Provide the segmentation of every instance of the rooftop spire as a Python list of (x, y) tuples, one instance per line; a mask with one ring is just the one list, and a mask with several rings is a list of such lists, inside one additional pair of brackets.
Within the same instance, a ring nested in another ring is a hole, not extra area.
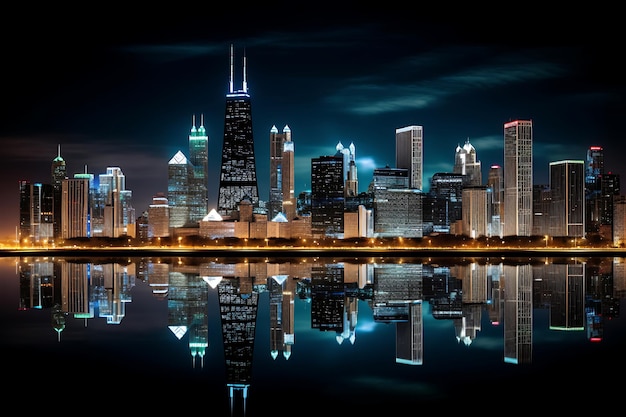
[(233, 44), (231, 44), (230, 47), (230, 68), (229, 89), (229, 93), (233, 94), (234, 90), (234, 66), (233, 62), (234, 58), (234, 51)]
[(247, 93), (247, 79), (246, 62), (247, 62), (245, 53), (245, 49), (244, 47), (243, 66), (243, 79), (242, 88), (244, 93)]

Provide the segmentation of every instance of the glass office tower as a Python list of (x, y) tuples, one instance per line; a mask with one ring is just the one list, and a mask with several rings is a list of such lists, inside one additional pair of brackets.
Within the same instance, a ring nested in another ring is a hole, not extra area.
[(531, 120), (515, 120), (504, 124), (504, 182), (503, 229), (504, 236), (530, 236), (532, 232), (533, 206), (532, 202), (533, 184), (532, 158), (533, 138), (533, 125)]
[(409, 188), (423, 189), (423, 127), (414, 125), (396, 129), (396, 168), (407, 169), (409, 174)]

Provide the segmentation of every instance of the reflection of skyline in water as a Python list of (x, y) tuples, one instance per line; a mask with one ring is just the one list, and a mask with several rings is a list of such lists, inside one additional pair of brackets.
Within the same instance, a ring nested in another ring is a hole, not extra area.
[[(208, 316), (218, 313), (206, 308), (210, 291), (217, 291), (228, 386), (233, 408), (242, 407), (250, 385), (255, 333), (260, 326), (270, 331), (270, 349), (272, 357), (289, 359), (297, 347), (294, 310), (295, 297), (310, 305), (310, 328), (322, 332), (334, 332), (337, 343), (358, 343), (357, 324), (359, 300), (371, 308), (373, 321), (395, 325), (396, 364), (422, 365), (424, 357), (423, 314), (430, 314), (435, 320), (450, 320), (453, 324), (458, 342), (469, 346), (480, 335), (482, 314), (488, 314), (490, 324), (503, 327), (503, 362), (518, 364), (531, 363), (533, 342), (533, 308), (548, 309), (550, 330), (585, 331), (589, 341), (602, 339), (603, 322), (619, 314), (619, 298), (624, 296), (626, 287), (623, 259), (617, 258), (594, 258), (587, 260), (547, 261), (531, 263), (443, 262), (360, 262), (356, 260), (335, 262), (331, 259), (311, 259), (295, 263), (266, 260), (233, 263), (195, 259), (176, 259), (156, 261), (150, 259), (110, 260), (83, 263), (80, 259), (39, 260), (25, 257), (17, 264), (20, 280), (19, 309), (50, 309), (53, 326), (62, 342), (62, 331), (68, 318), (84, 320), (103, 318), (108, 325), (122, 324), (137, 279), (149, 285), (154, 297), (167, 302), (167, 323), (163, 323), (180, 340), (187, 334), (194, 367), (202, 367), (205, 350), (208, 346)], [(269, 296), (269, 323), (256, 323), (256, 316), (260, 293)]]

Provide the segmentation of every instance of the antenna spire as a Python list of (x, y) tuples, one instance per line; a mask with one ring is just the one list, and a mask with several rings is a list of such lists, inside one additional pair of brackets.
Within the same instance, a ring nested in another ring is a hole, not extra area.
[(229, 93), (233, 94), (234, 89), (233, 85), (234, 81), (234, 68), (233, 64), (234, 54), (233, 44), (231, 44), (230, 47), (230, 68), (229, 89)]
[(247, 93), (247, 77), (246, 64), (247, 60), (246, 59), (245, 49), (244, 47), (243, 66), (243, 79), (242, 88), (244, 93)]

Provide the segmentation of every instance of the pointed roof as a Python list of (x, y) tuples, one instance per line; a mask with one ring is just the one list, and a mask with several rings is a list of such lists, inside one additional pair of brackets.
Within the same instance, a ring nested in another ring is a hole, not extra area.
[(275, 222), (289, 222), (283, 213), (279, 213), (270, 221)]
[(223, 221), (223, 219), (221, 215), (214, 209), (210, 209), (212, 210), (203, 218), (203, 221)]
[(168, 164), (187, 164), (187, 159), (183, 152), (179, 150), (170, 160)]
[(61, 156), (60, 144), (58, 144), (58, 152), (57, 156), (53, 159), (53, 162), (59, 163), (64, 162), (64, 160)]
[(179, 340), (186, 334), (187, 330), (187, 326), (168, 326), (169, 329)]

